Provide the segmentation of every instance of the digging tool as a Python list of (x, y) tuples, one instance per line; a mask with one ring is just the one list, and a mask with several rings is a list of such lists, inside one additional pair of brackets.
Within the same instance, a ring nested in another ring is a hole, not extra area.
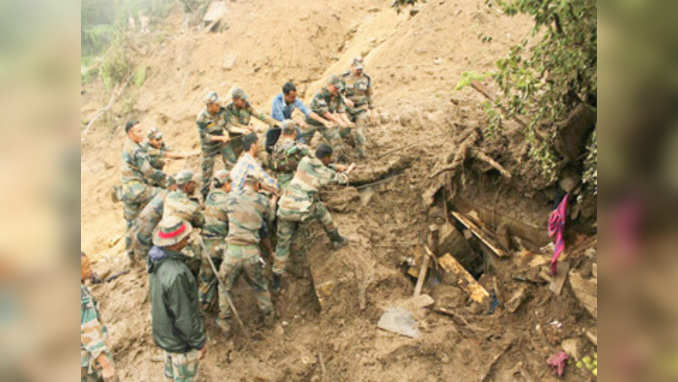
[(224, 296), (233, 312), (235, 317), (243, 332), (249, 338), (249, 334), (240, 318), (239, 314), (234, 305), (230, 296), (226, 291), (224, 283), (220, 277), (216, 268), (207, 249), (201, 236), (197, 236), (198, 240), (207, 259), (214, 273), (215, 277), (219, 283), (222, 287), (224, 292)]

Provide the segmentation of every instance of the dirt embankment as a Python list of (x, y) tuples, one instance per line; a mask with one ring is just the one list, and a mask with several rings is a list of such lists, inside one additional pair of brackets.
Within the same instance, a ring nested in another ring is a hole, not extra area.
[[(526, 186), (519, 154), (523, 143), (517, 135), (508, 137), (504, 147), (484, 147), (484, 151), (514, 175), (510, 181), (473, 159), (466, 160), (462, 176), (453, 183), (430, 177), (437, 164), (483, 121), (480, 95), (470, 89), (459, 92), (452, 91), (464, 70), (486, 71), (515, 43), (526, 36), (531, 26), (527, 19), (509, 18), (475, 0), (428, 2), (413, 16), (395, 13), (384, 1), (302, 2), (255, 2), (229, 2), (229, 28), (220, 33), (204, 33), (182, 28), (182, 14), (174, 13), (157, 33), (157, 40), (140, 43), (138, 61), (149, 68), (149, 77), (140, 88), (129, 87), (124, 99), (132, 100), (132, 113), (146, 126), (160, 126), (169, 144), (181, 150), (197, 149), (198, 139), (194, 122), (203, 95), (211, 88), (224, 95), (234, 83), (244, 87), (258, 109), (269, 112), (271, 99), (286, 80), (294, 80), (308, 102), (328, 74), (344, 72), (353, 56), (365, 55), (366, 71), (372, 78), (381, 123), (368, 131), (370, 155), (357, 172), (366, 178), (354, 187), (331, 188), (323, 194), (342, 232), (352, 244), (337, 252), (330, 251), (321, 229), (313, 223), (301, 234), (310, 239), (296, 252), (305, 252), (317, 283), (308, 274), (291, 277), (276, 302), (280, 327), (266, 330), (258, 324), (256, 308), (244, 282), (235, 290), (234, 299), (253, 337), (246, 341), (242, 335), (224, 340), (208, 317), (209, 351), (200, 368), (204, 380), (283, 381), (323, 380), (342, 381), (549, 380), (546, 358), (560, 349), (561, 339), (574, 338), (581, 341), (582, 351), (590, 349), (581, 330), (595, 328), (595, 320), (578, 304), (568, 283), (557, 296), (540, 283), (539, 267), (530, 267), (518, 253), (536, 253), (544, 241), (545, 221), (551, 207), (549, 197)], [(480, 284), (495, 293), (500, 304), (492, 314), (474, 311), (464, 290), (446, 281), (425, 283), (423, 291), (459, 314), (455, 318), (425, 310), (415, 314), (422, 336), (416, 340), (375, 329), (383, 309), (412, 295), (414, 280), (400, 269), (401, 258), (426, 240), (431, 225), (444, 225), (453, 209), (475, 213), (494, 233), (504, 223), (510, 227), (509, 258), (496, 258), (472, 237), (468, 242), (479, 263)], [(120, 205), (111, 204), (107, 191), (119, 180), (119, 160), (122, 143), (123, 104), (116, 104), (113, 111), (120, 116), (115, 126), (95, 125), (82, 146), (82, 248), (98, 259), (95, 267), (100, 271), (124, 267), (123, 242), (124, 224)], [(110, 342), (124, 380), (160, 380), (159, 350), (152, 344), (146, 274), (135, 271), (108, 284), (93, 287), (110, 332)], [(594, 244), (582, 235), (570, 238), (582, 248), (568, 255), (571, 267), (589, 277), (595, 268), (587, 248)], [(87, 86), (83, 101), (84, 119), (108, 100), (98, 83)], [(199, 171), (199, 158), (169, 163), (170, 173), (186, 167)], [(582, 380), (586, 374), (569, 365), (564, 380)], [(506, 303), (521, 289), (520, 303), (513, 313), (508, 311)], [(319, 279), (326, 283), (326, 296), (319, 302), (314, 291)], [(431, 194), (427, 204), (423, 195), (440, 181), (446, 190)], [(492, 36), (490, 43), (481, 42), (481, 36)]]

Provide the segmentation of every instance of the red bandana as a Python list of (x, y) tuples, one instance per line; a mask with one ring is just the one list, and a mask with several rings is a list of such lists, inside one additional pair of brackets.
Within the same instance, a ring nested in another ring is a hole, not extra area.
[(175, 237), (179, 235), (185, 231), (186, 230), (186, 226), (183, 222), (180, 227), (174, 231), (168, 232), (158, 231), (158, 236), (163, 239), (166, 239)]

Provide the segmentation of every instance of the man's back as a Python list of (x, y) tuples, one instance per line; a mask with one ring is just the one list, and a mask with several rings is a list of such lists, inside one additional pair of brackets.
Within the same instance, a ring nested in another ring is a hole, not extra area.
[(228, 235), (226, 239), (227, 243), (243, 245), (251, 244), (255, 245), (259, 243), (260, 239), (259, 231), (266, 221), (271, 215), (270, 207), (267, 199), (264, 195), (248, 189), (241, 191), (233, 191), (229, 194), (227, 202), (227, 208), (229, 220), (229, 228)]

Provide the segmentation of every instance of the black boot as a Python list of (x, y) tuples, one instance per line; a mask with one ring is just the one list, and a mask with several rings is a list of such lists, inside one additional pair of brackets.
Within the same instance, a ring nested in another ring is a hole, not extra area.
[(338, 230), (334, 229), (336, 230), (329, 231), (328, 233), (333, 249), (339, 249), (343, 247), (348, 245), (348, 241), (338, 233)]
[(272, 278), (272, 292), (276, 294), (280, 291), (281, 283), (281, 279), (282, 275), (275, 273), (273, 273)]

